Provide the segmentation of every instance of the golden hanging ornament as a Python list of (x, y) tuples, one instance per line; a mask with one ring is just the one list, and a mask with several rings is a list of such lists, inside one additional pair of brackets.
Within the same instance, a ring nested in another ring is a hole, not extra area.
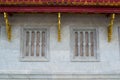
[(8, 20), (8, 15), (5, 11), (4, 14), (4, 18), (6, 26), (6, 32), (8, 40), (9, 41), (11, 41), (11, 27)]
[(113, 29), (112, 31), (115, 18), (115, 14), (113, 13), (111, 16), (110, 25), (109, 23), (108, 30), (108, 42), (111, 42), (112, 38)]
[(61, 42), (61, 13), (59, 11), (58, 16), (58, 42)]

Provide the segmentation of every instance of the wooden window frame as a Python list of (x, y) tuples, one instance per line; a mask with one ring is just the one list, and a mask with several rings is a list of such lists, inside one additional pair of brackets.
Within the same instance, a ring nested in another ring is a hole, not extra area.
[[(71, 51), (71, 61), (79, 61), (83, 62), (81, 61), (85, 62), (89, 62), (94, 61), (92, 62), (96, 61), (100, 61), (99, 52), (99, 40), (98, 42), (99, 38), (99, 32), (98, 28), (92, 27), (75, 27), (71, 26), (70, 29), (70, 45), (71, 49), (70, 47)], [(74, 53), (73, 47), (74, 49), (74, 40), (73, 42), (74, 36), (73, 38), (74, 34), (74, 30), (80, 31), (81, 30), (95, 30), (96, 36), (96, 54), (95, 58), (89, 58), (91, 57), (87, 58), (82, 58), (78, 57), (80, 58), (75, 57), (73, 51)]]
[[(29, 61), (33, 62), (36, 61), (34, 62), (41, 61), (49, 61), (48, 57), (49, 59), (49, 28), (47, 27), (39, 27), (41, 26), (34, 27), (30, 26), (32, 27), (24, 26), (26, 27), (21, 27), (21, 38), (20, 45), (21, 43), (20, 47), (21, 51), (20, 49), (21, 52), (20, 57), (20, 61)], [(24, 37), (25, 39), (24, 33), (25, 29), (31, 29), (35, 30), (38, 29), (42, 31), (42, 30), (46, 30), (46, 39), (47, 37), (46, 43), (47, 47), (46, 45), (47, 49), (45, 55), (47, 56), (43, 57), (25, 57), (24, 54), (25, 54), (24, 51), (24, 40), (25, 42)]]

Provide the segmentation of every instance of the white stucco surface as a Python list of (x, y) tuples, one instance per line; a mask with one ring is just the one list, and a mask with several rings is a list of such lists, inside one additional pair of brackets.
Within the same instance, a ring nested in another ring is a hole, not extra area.
[[(55, 14), (14, 14), (8, 18), (12, 27), (12, 41), (10, 42), (7, 41), (5, 26), (3, 15), (0, 15), (0, 28), (1, 26), (0, 35), (0, 73), (7, 73), (12, 74), (10, 73), (17, 74), (25, 74), (30, 73), (28, 74), (35, 73), (41, 74), (39, 73), (46, 74), (59, 74), (57, 73), (64, 74), (120, 74), (120, 58), (119, 43), (120, 41), (118, 37), (118, 28), (120, 25), (120, 16), (118, 15), (116, 16), (114, 25), (113, 30), (113, 37), (112, 42), (108, 43), (107, 40), (107, 29), (109, 22), (110, 18), (108, 17), (104, 14), (62, 14), (62, 22), (61, 29), (62, 41), (59, 43), (57, 40), (57, 15)], [(50, 29), (50, 35), (49, 44), (50, 44), (49, 61), (47, 62), (24, 62), (20, 61), (20, 31), (21, 33), (20, 28), (24, 26), (28, 26), (49, 27)], [(98, 45), (99, 43), (99, 48), (100, 60), (96, 62), (72, 62), (71, 60), (70, 53), (71, 55), (70, 48), (70, 27), (97, 27), (99, 32), (99, 39)]]

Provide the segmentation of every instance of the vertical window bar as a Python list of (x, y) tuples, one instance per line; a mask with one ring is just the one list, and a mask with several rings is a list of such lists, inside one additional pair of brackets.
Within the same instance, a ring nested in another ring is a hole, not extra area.
[(88, 58), (89, 54), (88, 51), (89, 53), (88, 46), (88, 31), (85, 32), (86, 44), (86, 48), (85, 46), (86, 50), (85, 48), (86, 54), (86, 55)]
[(91, 55), (91, 34), (90, 36), (91, 31), (89, 31), (88, 34), (89, 41), (88, 42), (89, 54), (90, 57)]
[(41, 32), (37, 31), (37, 36), (36, 34), (37, 39), (36, 44), (36, 56), (38, 57), (40, 53), (40, 33)]
[(35, 39), (34, 41), (35, 36), (35, 32), (33, 31), (32, 30), (31, 42), (31, 56), (34, 56), (34, 43)]
[(85, 53), (86, 52), (85, 49), (86, 42), (85, 41), (85, 31), (83, 31), (83, 55), (86, 56)]
[(42, 57), (46, 56), (45, 55), (45, 31), (43, 31), (42, 34)]
[(33, 32), (29, 31), (29, 56), (31, 56), (31, 35), (32, 37), (31, 33)]
[(73, 55), (78, 56), (78, 32), (75, 32), (75, 54)]
[[(94, 54), (94, 55), (97, 59), (97, 50), (96, 52), (97, 49), (96, 42), (97, 44), (96, 39), (96, 31), (94, 29), (93, 35), (94, 39), (93, 37), (94, 48), (93, 46)], [(95, 53), (96, 53), (96, 54), (95, 55)]]
[(91, 56), (94, 56), (94, 39), (93, 32), (91, 32)]
[(37, 36), (37, 31), (35, 29), (34, 34), (34, 43), (33, 41), (34, 45), (34, 56), (36, 56), (36, 51), (37, 53), (36, 48), (36, 43), (37, 45), (36, 41), (37, 43), (37, 38), (36, 34)]
[(80, 56), (83, 56), (83, 32), (80, 32)]
[(48, 47), (47, 45), (46, 47), (47, 43), (47, 31), (45, 30), (45, 51), (44, 49), (45, 53), (45, 56), (43, 57), (47, 57), (46, 54), (47, 54), (47, 50), (46, 50)]
[(26, 41), (25, 39), (26, 43), (25, 50), (26, 56), (29, 56), (29, 31), (26, 31), (25, 33), (26, 39), (25, 37)]
[(39, 52), (39, 56), (42, 57), (42, 31), (40, 31), (40, 42), (39, 43), (40, 47)]
[(78, 34), (78, 55), (80, 58), (80, 32), (78, 31), (77, 30)]

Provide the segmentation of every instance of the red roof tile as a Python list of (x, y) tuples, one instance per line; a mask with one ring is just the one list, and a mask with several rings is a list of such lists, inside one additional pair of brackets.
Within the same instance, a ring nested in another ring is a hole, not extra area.
[(120, 6), (120, 0), (0, 0), (0, 5), (65, 5), (72, 6), (70, 5), (75, 6), (73, 5), (77, 6), (75, 5), (82, 6)]

